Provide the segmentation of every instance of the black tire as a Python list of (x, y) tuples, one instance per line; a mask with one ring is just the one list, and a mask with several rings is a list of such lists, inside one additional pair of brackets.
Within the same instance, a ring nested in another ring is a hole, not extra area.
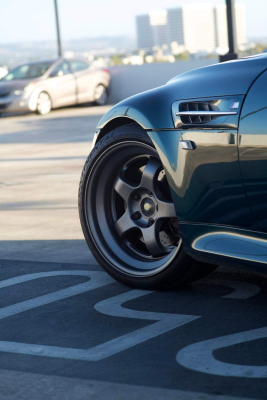
[(108, 99), (108, 93), (107, 89), (103, 84), (99, 84), (95, 89), (94, 98), (95, 98), (94, 103), (95, 105), (102, 106), (106, 104)]
[[(152, 290), (182, 286), (202, 278), (214, 270), (216, 266), (203, 264), (193, 259), (184, 252), (179, 236), (175, 218), (168, 216), (173, 215), (172, 206), (172, 200), (168, 198), (170, 194), (166, 178), (157, 153), (150, 139), (144, 130), (135, 124), (129, 124), (115, 129), (101, 139), (94, 148), (88, 157), (81, 176), (79, 191), (79, 212), (82, 229), (87, 243), (94, 257), (107, 273), (117, 280), (125, 284), (136, 288)], [(155, 194), (146, 190), (144, 182), (149, 182), (148, 186), (150, 191), (150, 175)], [(132, 187), (134, 179), (138, 182), (134, 187), (134, 191), (126, 195), (126, 190)], [(129, 219), (128, 210), (133, 211), (139, 206), (142, 212), (134, 212)], [(148, 228), (155, 234), (156, 239), (151, 240), (151, 234), (146, 234)], [(155, 220), (148, 217), (147, 212), (154, 212)], [(131, 180), (131, 185), (129, 182), (125, 185), (126, 177)]]

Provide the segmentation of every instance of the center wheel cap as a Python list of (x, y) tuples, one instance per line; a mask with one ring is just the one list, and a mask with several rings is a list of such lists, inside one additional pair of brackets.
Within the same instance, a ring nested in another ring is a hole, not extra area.
[(143, 214), (148, 217), (152, 216), (155, 212), (155, 205), (152, 199), (148, 198), (143, 199), (143, 200), (141, 204), (141, 209)]

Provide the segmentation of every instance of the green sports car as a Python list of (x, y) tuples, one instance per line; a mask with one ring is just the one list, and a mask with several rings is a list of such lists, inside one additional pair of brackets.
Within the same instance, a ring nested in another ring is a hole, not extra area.
[(162, 289), (185, 284), (205, 276), (219, 265), (236, 265), (253, 267), (263, 271), (267, 264), (267, 54), (219, 64), (184, 73), (174, 78), (165, 85), (124, 100), (107, 112), (98, 124), (92, 150), (88, 157), (82, 173), (79, 192), (79, 209), (82, 228), (88, 245), (99, 264), (115, 279), (133, 287), (145, 289)]

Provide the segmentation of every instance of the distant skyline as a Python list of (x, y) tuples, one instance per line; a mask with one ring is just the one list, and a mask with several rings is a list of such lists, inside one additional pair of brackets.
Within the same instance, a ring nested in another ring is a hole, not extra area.
[[(58, 0), (60, 19), (62, 40), (69, 40), (87, 37), (119, 36), (124, 35), (136, 38), (135, 16), (155, 10), (176, 7), (183, 4), (194, 3), (201, 3), (206, 2), (216, 4), (224, 3), (223, 0), (204, 1), (202, 0), (158, 0), (136, 0), (133, 2), (118, 0), (71, 0)], [(54, 0), (49, 0), (0, 0), (0, 16), (1, 20), (0, 29), (0, 44), (20, 42), (54, 40), (56, 36), (54, 14)], [(267, 26), (266, 22), (267, 8), (267, 0), (245, 0), (237, 2), (245, 3), (247, 11), (247, 38), (267, 36)]]

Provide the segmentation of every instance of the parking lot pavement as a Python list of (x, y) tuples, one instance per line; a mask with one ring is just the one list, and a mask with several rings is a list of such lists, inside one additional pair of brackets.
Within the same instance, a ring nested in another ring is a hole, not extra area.
[(267, 399), (267, 322), (266, 318), (267, 276), (229, 268), (219, 268), (212, 275), (183, 289), (161, 292), (133, 290), (113, 281), (96, 263), (85, 244), (78, 221), (77, 194), (80, 173), (88, 152), (96, 123), (107, 108), (79, 107), (55, 111), (43, 118), (34, 115), (0, 118), (0, 224), (0, 399), (115, 399), (166, 399), (200, 400)]
[(77, 208), (77, 195), (80, 176), (85, 160), (90, 150), (93, 136), (97, 123), (101, 117), (110, 107), (74, 107), (54, 111), (46, 116), (31, 115), (4, 117), (0, 119), (0, 184), (1, 196), (0, 200), (1, 238), (0, 248), (1, 258), (9, 259), (11, 254), (13, 259), (24, 260), (40, 260), (60, 262), (95, 263), (84, 242), (78, 219)]

